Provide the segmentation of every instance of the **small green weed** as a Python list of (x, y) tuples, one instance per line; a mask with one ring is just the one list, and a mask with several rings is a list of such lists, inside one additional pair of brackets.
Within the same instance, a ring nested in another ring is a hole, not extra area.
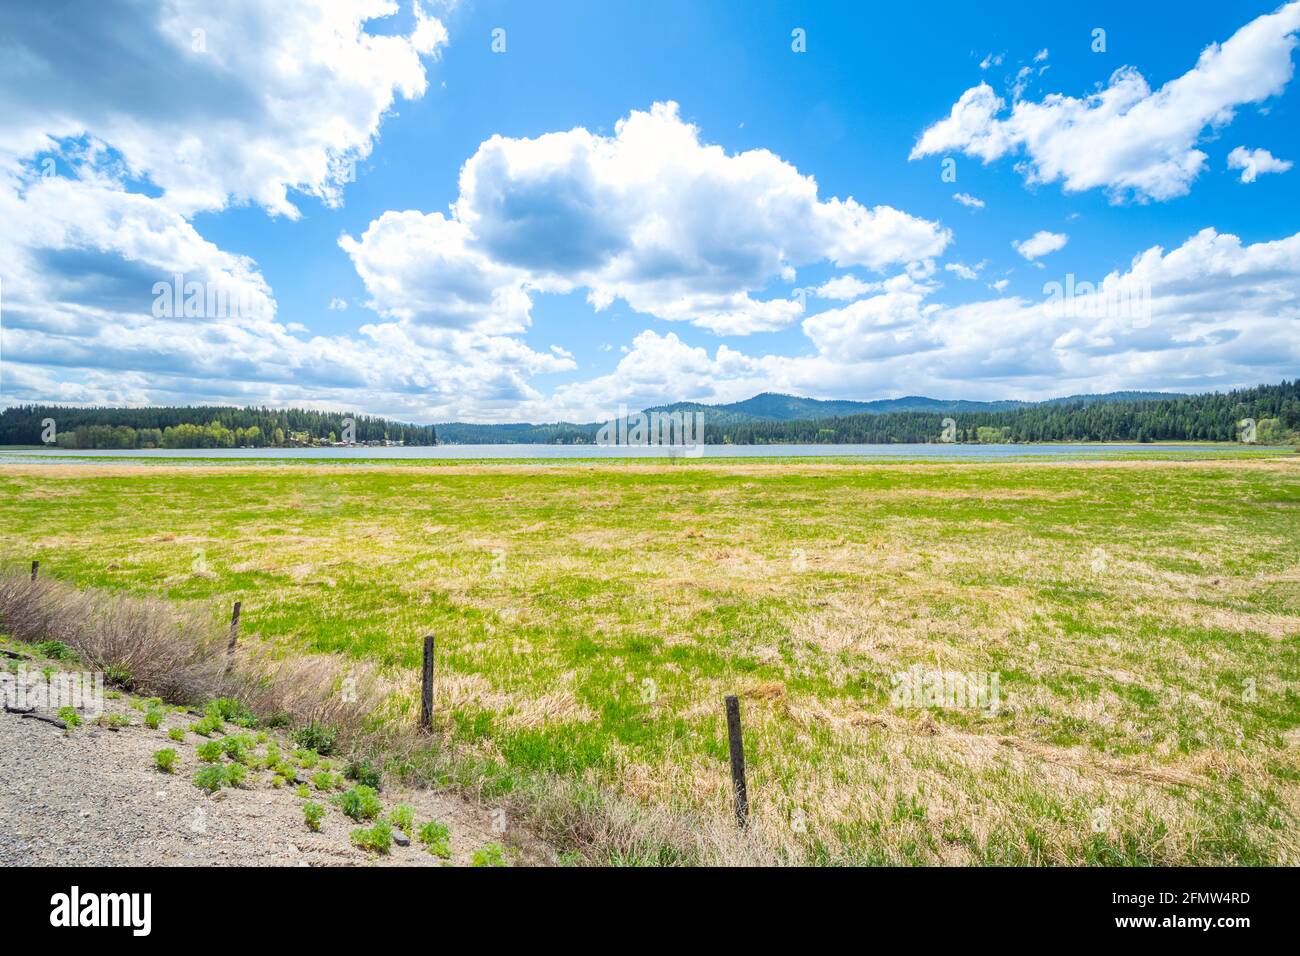
[(173, 773), (177, 763), (177, 753), (175, 749), (169, 748), (164, 748), (155, 752), (153, 756), (157, 769), (164, 773), (170, 774)]
[(504, 849), (500, 843), (492, 842), (474, 851), (471, 857), (471, 867), (502, 867), (507, 866)]
[(362, 849), (384, 855), (390, 852), (392, 840), (392, 826), (387, 822), (379, 819), (370, 827), (353, 830), (351, 836), (352, 843)]
[(318, 832), (321, 828), (321, 824), (325, 815), (325, 807), (319, 803), (309, 802), (303, 805), (304, 820), (307, 826), (310, 830)]
[(418, 839), (426, 848), (429, 853), (435, 856), (446, 859), (451, 857), (450, 840), (450, 832), (448, 827), (438, 821), (429, 821), (420, 827), (418, 833)]

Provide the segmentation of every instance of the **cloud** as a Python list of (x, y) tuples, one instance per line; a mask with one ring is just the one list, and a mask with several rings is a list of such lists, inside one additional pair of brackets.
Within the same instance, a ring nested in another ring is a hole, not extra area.
[(1033, 62), (1037, 63), (1045, 61), (1048, 58), (1049, 52), (1047, 48), (1043, 48), (1036, 53), (1033, 58)]
[(966, 193), (958, 192), (953, 195), (953, 199), (965, 206), (976, 209), (981, 209), (985, 208), (986, 204), (983, 200)]
[(475, 329), (437, 328), (400, 320), (364, 325), (352, 335), (313, 336), (299, 324), (281, 322), (272, 290), (250, 258), (224, 251), (199, 235), (191, 223), (154, 197), (126, 192), (100, 179), (35, 178), (16, 188), (0, 188), (0, 261), (4, 262), (4, 396), (7, 401), (59, 401), (94, 404), (189, 403), (291, 404), (352, 408), (427, 420), (441, 410), (490, 415), (541, 396), (527, 383), (533, 375), (575, 369), (571, 355), (533, 351), (516, 339)]
[(849, 300), (857, 298), (869, 292), (880, 288), (880, 283), (866, 283), (852, 275), (843, 275), (829, 280), (813, 290), (818, 297), (840, 300)]
[(963, 280), (974, 280), (978, 278), (978, 273), (982, 269), (983, 263), (978, 264), (972, 267), (959, 262), (955, 262), (945, 264), (945, 270), (953, 273)]
[(79, 6), (75, 18), (58, 5), (0, 5), (0, 35), (6, 39), (0, 66), (0, 164), (10, 167), (38, 152), (59, 152), (67, 141), (91, 136), (115, 150), (134, 177), (156, 185), (166, 206), (184, 214), (224, 208), (229, 202), (253, 202), (276, 214), (297, 217), (290, 190), (336, 206), (357, 162), (369, 155), (380, 124), (398, 97), (420, 97), (427, 84), (422, 59), (447, 43), (447, 30), (416, 3), (415, 27), (409, 35), (367, 33), (366, 22), (396, 14), (398, 5), (388, 0), (229, 0), (216, 7), (198, 0), (172, 0), (165, 4), (103, 0)]
[(783, 328), (798, 319), (802, 306), (790, 298), (761, 298), (772, 283), (793, 281), (798, 267), (819, 262), (877, 270), (938, 255), (952, 239), (948, 229), (885, 205), (866, 207), (852, 198), (819, 200), (815, 181), (766, 149), (732, 154), (700, 141), (699, 129), (681, 119), (676, 103), (656, 103), (648, 112), (634, 111), (617, 122), (613, 136), (598, 135), (581, 128), (529, 138), (491, 137), (463, 166), (451, 215), (389, 212), (372, 223), (360, 240), (342, 239), (379, 308), (389, 314), (419, 315), (431, 321), (516, 328), (526, 324), (531, 293), (583, 290), (598, 312), (620, 298), (635, 310), (671, 321), (689, 322), (719, 334), (742, 334)]
[(1032, 261), (1046, 255), (1059, 250), (1067, 244), (1069, 237), (1065, 234), (1041, 230), (1028, 239), (1012, 242), (1012, 245), (1019, 254), (1026, 259)]
[(648, 330), (637, 336), (614, 373), (557, 390), (550, 408), (561, 417), (593, 419), (625, 400), (630, 405), (682, 400), (730, 401), (767, 390), (826, 397), (909, 394), (978, 398), (1043, 398), (1064, 393), (1135, 388), (1195, 390), (1241, 386), (1293, 376), (1300, 357), (1300, 233), (1275, 241), (1244, 245), (1238, 237), (1204, 229), (1170, 252), (1155, 246), (1135, 256), (1127, 270), (1113, 272), (1088, 286), (1079, 281), (1068, 296), (1051, 295), (1045, 285), (1043, 298), (1002, 297), (955, 306), (928, 303), (936, 288), (903, 275), (889, 279), (880, 294), (806, 318), (802, 324), (814, 351), (802, 356), (750, 355), (721, 345), (714, 353)]
[(1000, 66), (1004, 59), (1004, 54), (989, 54), (980, 62), (979, 67), (982, 70), (987, 70), (992, 67)]
[(251, 200), (275, 214), (295, 215), (291, 191), (337, 204), (354, 160), (365, 156), (397, 96), (418, 97), (426, 85), (422, 58), (447, 43), (446, 31), (417, 4), (410, 33), (368, 34), (366, 21), (398, 12), (396, 4), (375, 0), (257, 2), (234, 0), (217, 11), (183, 0), (156, 6), (110, 1), (79, 9), (77, 26), (58, 8), (0, 9), (5, 52), (0, 64), (0, 253), (4, 274), (4, 400), (93, 404), (222, 403), (354, 408), (411, 419), (498, 415), (541, 396), (528, 382), (535, 375), (571, 371), (577, 364), (565, 351), (535, 351), (499, 329), (523, 327), (527, 311), (503, 305), (498, 325), (456, 322), (447, 304), (388, 309), (381, 320), (344, 335), (314, 336), (301, 323), (281, 321), (272, 289), (252, 259), (222, 249), (201, 235), (190, 220), (196, 212)]
[(384, 316), (425, 325), (506, 333), (519, 333), (529, 327), (532, 301), (526, 289), (527, 274), (522, 270), (500, 265), (474, 247), (467, 226), (440, 213), (425, 214), (415, 211), (387, 212), (370, 224), (359, 240), (344, 234), (338, 244), (351, 258), (371, 297), (368, 305)]
[(330, 310), (341, 311), (345, 311), (348, 307), (348, 302), (346, 299), (335, 297), (330, 300), (328, 307)]
[(844, 307), (820, 313), (803, 320), (803, 331), (822, 355), (834, 355), (839, 361), (909, 355), (934, 347), (925, 331), (927, 307), (923, 302), (932, 288), (904, 275), (887, 281), (881, 294), (858, 300)]
[(1242, 169), (1240, 180), (1243, 184), (1255, 182), (1259, 174), (1287, 172), (1294, 165), (1291, 161), (1275, 158), (1265, 149), (1248, 150), (1244, 147), (1238, 146), (1231, 151), (1227, 158), (1228, 169)]
[(1187, 193), (1208, 158), (1196, 145), (1208, 129), (1220, 129), (1232, 122), (1237, 106), (1260, 102), (1283, 91), (1293, 76), (1292, 53), (1300, 23), (1300, 2), (1292, 2), (1245, 25), (1224, 43), (1207, 46), (1192, 69), (1153, 92), (1138, 70), (1126, 66), (1113, 73), (1106, 88), (1080, 98), (1051, 93), (1039, 102), (1018, 101), (1004, 118), (1005, 103), (986, 82), (963, 92), (948, 117), (925, 129), (909, 158), (959, 150), (988, 162), (1022, 152), (1027, 158), (1019, 167), (1030, 184), (1061, 182), (1067, 193), (1105, 187), (1116, 202), (1128, 195), (1139, 200), (1166, 200)]

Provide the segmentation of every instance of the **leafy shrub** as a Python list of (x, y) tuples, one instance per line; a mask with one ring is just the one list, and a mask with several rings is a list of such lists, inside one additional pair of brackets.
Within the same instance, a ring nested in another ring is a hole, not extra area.
[(207, 741), (196, 748), (196, 754), (201, 761), (211, 764), (220, 762), (223, 752), (223, 746), (221, 741), (214, 740), (212, 741)]
[(436, 821), (429, 821), (421, 826), (418, 832), (418, 840), (425, 845), (430, 854), (446, 859), (451, 857), (450, 840), (450, 831), (445, 825)]
[(374, 790), (365, 786), (357, 786), (337, 796), (335, 800), (346, 815), (355, 821), (369, 820), (375, 818), (381, 811), (381, 805)]
[(42, 657), (57, 660), (76, 660), (76, 654), (68, 645), (61, 641), (55, 640), (47, 640), (35, 643), (35, 648)]
[(254, 759), (253, 753), (254, 741), (250, 736), (240, 734), (227, 736), (220, 742), (223, 752), (233, 761), (248, 766)]
[(97, 721), (99, 725), (115, 731), (127, 726), (131, 726), (131, 721), (129, 715), (118, 713), (107, 713), (100, 716)]
[(57, 713), (58, 717), (63, 720), (69, 730), (81, 726), (83, 721), (80, 715), (74, 707), (66, 706), (59, 709)]
[(399, 805), (390, 811), (387, 818), (388, 822), (408, 836), (412, 836), (414, 821), (414, 813), (410, 805)]
[(299, 784), (296, 789), (295, 792), (297, 796), (304, 799), (310, 797), (310, 792), (306, 784)]
[(170, 774), (174, 771), (177, 761), (177, 753), (175, 749), (169, 748), (164, 748), (154, 752), (154, 758), (157, 769), (164, 773)]
[(507, 865), (505, 857), (504, 849), (500, 843), (492, 842), (474, 851), (471, 858), (471, 867), (503, 867)]
[(319, 803), (309, 802), (303, 805), (304, 820), (308, 828), (313, 831), (320, 831), (322, 822), (325, 815), (325, 807)]
[(159, 710), (151, 708), (146, 713), (143, 719), (145, 724), (151, 729), (159, 729), (164, 716), (163, 712)]
[(256, 717), (245, 703), (235, 698), (223, 697), (213, 701), (208, 705), (207, 712), (216, 714), (223, 720), (245, 728), (255, 728), (258, 722)]
[(336, 745), (338, 733), (337, 729), (328, 725), (314, 721), (292, 732), (292, 739), (302, 747), (316, 751), (319, 755), (326, 756), (332, 754)]
[(216, 733), (222, 732), (224, 728), (224, 724), (221, 718), (218, 714), (209, 713), (193, 724), (191, 730), (195, 733), (206, 737)]
[(274, 770), (282, 761), (282, 757), (280, 749), (277, 743), (273, 742), (269, 742), (266, 746), (265, 754), (260, 764), (266, 769)]
[(244, 765), (237, 763), (233, 763), (225, 766), (224, 773), (226, 785), (234, 787), (238, 786), (244, 782), (246, 775), (246, 769)]
[(226, 774), (220, 766), (210, 765), (199, 770), (192, 779), (195, 786), (210, 793), (220, 790), (226, 784)]
[(343, 780), (338, 774), (324, 771), (316, 773), (312, 776), (311, 781), (314, 787), (319, 791), (328, 791), (336, 789), (342, 786)]
[(353, 831), (351, 835), (352, 843), (362, 849), (385, 855), (390, 852), (392, 840), (392, 826), (384, 820), (378, 820), (370, 828), (360, 828)]
[(376, 790), (382, 790), (381, 781), (381, 772), (367, 761), (352, 761), (349, 765), (346, 772), (347, 778), (359, 784), (371, 787)]
[(308, 748), (299, 748), (294, 750), (293, 757), (303, 769), (311, 769), (317, 766), (320, 760), (319, 756), (315, 751)]
[(184, 740), (185, 736), (185, 729), (178, 727), (169, 728), (167, 735), (169, 739), (180, 742)]

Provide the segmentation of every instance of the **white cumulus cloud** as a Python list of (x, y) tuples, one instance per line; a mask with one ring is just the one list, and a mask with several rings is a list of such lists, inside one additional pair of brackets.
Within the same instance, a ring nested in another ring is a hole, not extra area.
[(854, 299), (880, 288), (881, 283), (867, 283), (852, 275), (842, 275), (829, 280), (813, 290), (818, 297), (839, 300), (849, 300)]
[(634, 309), (669, 321), (686, 321), (720, 334), (742, 334), (783, 328), (799, 318), (801, 304), (787, 297), (762, 297), (770, 283), (793, 281), (798, 267), (820, 262), (877, 269), (931, 258), (947, 246), (951, 234), (939, 225), (885, 205), (867, 207), (852, 198), (819, 199), (816, 181), (766, 149), (731, 154), (701, 141), (698, 128), (682, 120), (676, 103), (659, 103), (620, 119), (610, 137), (579, 128), (530, 138), (490, 137), (464, 165), (451, 215), (389, 212), (374, 222), (360, 239), (342, 239), (379, 307), (389, 314), (424, 315), (432, 320), (516, 328), (526, 323), (530, 293), (583, 290), (598, 311), (621, 299)]
[(1262, 149), (1249, 150), (1239, 145), (1228, 154), (1227, 163), (1229, 169), (1241, 169), (1240, 182), (1245, 183), (1254, 183), (1260, 174), (1285, 172), (1291, 169), (1293, 165), (1292, 161), (1275, 158), (1268, 150)]
[(1013, 241), (1012, 245), (1019, 254), (1026, 259), (1032, 261), (1046, 255), (1059, 250), (1067, 244), (1069, 237), (1065, 234), (1041, 230), (1026, 240)]
[(196, 0), (171, 0), (164, 4), (103, 0), (78, 6), (75, 15), (56, 4), (7, 4), (0, 6), (0, 30), (6, 54), (0, 58), (0, 164), (10, 165), (37, 152), (60, 151), (68, 140), (91, 135), (118, 152), (131, 172), (162, 189), (162, 202), (184, 214), (222, 208), (230, 202), (251, 201), (276, 214), (297, 217), (291, 190), (337, 205), (357, 162), (369, 155), (381, 121), (398, 97), (420, 97), (427, 84), (422, 58), (448, 42), (444, 26), (416, 4), (416, 27), (410, 35), (373, 35), (365, 29), (367, 22), (399, 12), (392, 0), (231, 0), (215, 5)]
[(1196, 147), (1207, 130), (1228, 126), (1239, 106), (1260, 102), (1283, 91), (1293, 76), (1292, 54), (1300, 27), (1300, 2), (1291, 2), (1246, 24), (1224, 43), (1207, 46), (1192, 69), (1154, 90), (1137, 70), (1127, 66), (1116, 71), (1102, 90), (1080, 97), (1052, 93), (1039, 101), (1015, 101), (1009, 115), (1002, 116), (1006, 104), (986, 82), (965, 91), (946, 117), (925, 130), (911, 153), (911, 159), (959, 150), (988, 162), (1019, 152), (1027, 158), (1020, 166), (1030, 184), (1061, 182), (1068, 192), (1105, 187), (1116, 200), (1128, 195), (1140, 200), (1166, 200), (1186, 193), (1205, 165), (1207, 155)]

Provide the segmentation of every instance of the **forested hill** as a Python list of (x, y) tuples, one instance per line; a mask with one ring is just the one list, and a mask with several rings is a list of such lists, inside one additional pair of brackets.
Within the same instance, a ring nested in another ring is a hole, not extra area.
[(739, 402), (711, 405), (684, 402), (650, 408), (646, 412), (705, 411), (707, 420), (718, 426), (751, 420), (812, 421), (835, 417), (843, 418), (861, 414), (881, 415), (894, 412), (973, 413), (1011, 410), (1041, 404), (1114, 402), (1181, 397), (1176, 393), (1138, 392), (1129, 391), (1065, 397), (1038, 403), (1015, 400), (986, 401), (952, 400), (915, 396), (867, 401), (813, 399), (777, 393), (763, 393)]
[(1261, 444), (1295, 442), (1300, 428), (1300, 381), (1220, 393), (1157, 399), (1096, 401), (1083, 397), (992, 412), (909, 412), (868, 414), (799, 421), (752, 421), (710, 428), (706, 414), (706, 443), (725, 442), (740, 444), (785, 443), (921, 443), (945, 440), (945, 419), (952, 419), (948, 439), (963, 442), (1121, 441), (1237, 441), (1241, 436), (1243, 419), (1254, 421), (1254, 440)]
[[(830, 402), (766, 393), (745, 401), (717, 406), (689, 403), (660, 406), (646, 412), (704, 412), (706, 443), (919, 443), (943, 441), (945, 418), (956, 423), (949, 433), (954, 441), (1088, 441), (1237, 440), (1240, 420), (1255, 418), (1257, 442), (1288, 442), (1300, 427), (1296, 382), (1229, 392), (1190, 396), (1150, 392), (1125, 392), (1073, 396), (1036, 403), (951, 401), (914, 397), (868, 402)], [(440, 441), (461, 444), (516, 443), (592, 444), (602, 423), (502, 424), (457, 423), (438, 425)], [(792, 412), (802, 412), (804, 417), (788, 418)]]
[[(1185, 396), (1145, 392), (1128, 392), (1075, 396), (1036, 403), (979, 403), (910, 398), (867, 403), (833, 403), (769, 394), (719, 407), (683, 402), (646, 411), (703, 412), (707, 444), (818, 443), (919, 443), (944, 441), (944, 419), (955, 422), (947, 435), (959, 442), (1238, 440), (1241, 420), (1255, 419), (1255, 440), (1261, 443), (1291, 443), (1300, 429), (1300, 384), (1285, 382), (1232, 392)], [(440, 441), (460, 444), (519, 443), (594, 444), (601, 423), (508, 424), (498, 425), (451, 423), (438, 426)], [(826, 406), (872, 406), (870, 411), (853, 414), (818, 415)], [(793, 407), (807, 409), (817, 416), (792, 420), (774, 417)], [(904, 410), (882, 410), (890, 401)], [(758, 418), (756, 412), (774, 416)]]
[(10, 407), (0, 412), (0, 445), (41, 445), (50, 430), (42, 422), (52, 418), (55, 443), (62, 448), (86, 449), (288, 447), (331, 444), (345, 440), (345, 418), (354, 421), (354, 442), (365, 444), (401, 443), (408, 445), (433, 445), (437, 443), (435, 427), (396, 423), (380, 418), (348, 413), (292, 409), (245, 408), (208, 406), (121, 408), (101, 407), (83, 408), (31, 405)]

